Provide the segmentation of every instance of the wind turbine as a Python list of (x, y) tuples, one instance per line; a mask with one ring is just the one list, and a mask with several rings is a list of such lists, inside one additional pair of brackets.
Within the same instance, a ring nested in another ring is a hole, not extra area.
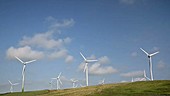
[(147, 81), (147, 79), (150, 80), (146, 75), (145, 69), (144, 71), (144, 77)]
[(74, 88), (78, 87), (75, 85), (77, 81), (78, 83), (78, 80), (71, 79), (72, 85), (73, 83), (73, 88)]
[(134, 79), (133, 76), (131, 82), (134, 82)]
[(99, 81), (99, 84), (102, 85), (105, 83), (105, 77), (103, 80)]
[(51, 91), (52, 89), (53, 85), (52, 87), (53, 82), (52, 78), (50, 82), (49, 81), (50, 87)]
[(10, 84), (11, 85), (10, 90), (11, 94), (13, 91), (13, 86), (18, 85), (20, 83), (15, 83), (13, 84), (9, 79), (8, 81)]
[(22, 92), (24, 92), (24, 88), (25, 78), (25, 70), (26, 64), (31, 63), (37, 60), (32, 60), (25, 62), (24, 62), (19, 58), (16, 56), (14, 57), (23, 64), (22, 77)]
[(86, 87), (84, 85), (80, 84), (80, 87)]
[(151, 54), (150, 54), (144, 50), (145, 49), (140, 48), (147, 56), (149, 59), (149, 63), (150, 75), (151, 80), (153, 81), (153, 77), (152, 66), (152, 61), (151, 57), (159, 53), (159, 51), (155, 52)]
[(51, 79), (56, 79), (57, 81), (57, 91), (60, 87), (59, 83), (62, 84), (62, 83), (60, 79), (61, 73), (62, 72), (60, 72), (57, 78), (53, 78)]
[(86, 86), (88, 86), (88, 63), (95, 62), (99, 60), (90, 60), (86, 59), (82, 53), (80, 51), (80, 54), (83, 58), (85, 63), (84, 72), (86, 72)]

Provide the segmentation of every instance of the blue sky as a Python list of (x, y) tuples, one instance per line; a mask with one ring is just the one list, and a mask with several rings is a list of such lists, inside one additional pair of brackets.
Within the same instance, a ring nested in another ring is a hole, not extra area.
[[(18, 56), (24, 61), (35, 59), (37, 59), (37, 61), (27, 65), (26, 70), (25, 91), (48, 89), (50, 88), (49, 82), (62, 71), (61, 80), (63, 83), (62, 88), (68, 88), (72, 87), (70, 80), (71, 78), (78, 79), (80, 84), (85, 85), (85, 73), (83, 73), (83, 69), (84, 65), (83, 60), (79, 53), (81, 51), (87, 58), (100, 60), (98, 62), (89, 64), (89, 81), (90, 85), (95, 85), (105, 77), (105, 83), (112, 83), (126, 81), (131, 81), (131, 77), (142, 78), (142, 73), (144, 69), (149, 77), (148, 60), (146, 56), (139, 48), (141, 47), (150, 53), (158, 51), (161, 52), (153, 57), (153, 67), (154, 79), (159, 80), (169, 80), (170, 78), (169, 70), (170, 66), (169, 64), (170, 42), (170, 18), (170, 1), (168, 0), (92, 0), (35, 0), (0, 0), (0, 39), (1, 43), (0, 50), (0, 93), (9, 92), (10, 86), (8, 80), (14, 83), (19, 81), (20, 85), (14, 86), (14, 91), (21, 91), (22, 68), (22, 64), (15, 59), (14, 56)], [(54, 90), (56, 85), (54, 80), (53, 85)]]

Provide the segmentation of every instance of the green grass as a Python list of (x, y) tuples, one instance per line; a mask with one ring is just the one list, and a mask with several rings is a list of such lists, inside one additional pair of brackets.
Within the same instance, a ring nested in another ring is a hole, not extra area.
[(127, 83), (109, 84), (94, 86), (85, 87), (81, 88), (75, 88), (59, 90), (54, 90), (48, 91), (50, 90), (37, 91), (21, 93), (19, 92), (14, 93), (2, 94), (2, 96), (4, 95), (5, 96), (170, 96), (170, 80), (159, 80), (157, 81), (151, 81), (139, 82)]

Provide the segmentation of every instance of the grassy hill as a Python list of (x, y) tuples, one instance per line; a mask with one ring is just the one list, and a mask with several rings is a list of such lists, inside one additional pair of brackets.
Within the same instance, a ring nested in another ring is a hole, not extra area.
[(49, 90), (37, 91), (21, 93), (19, 92), (14, 93), (0, 94), (3, 96), (170, 96), (170, 80), (160, 80), (156, 81), (147, 81), (128, 83), (109, 84), (94, 86), (85, 87), (79, 88), (75, 88), (59, 90)]

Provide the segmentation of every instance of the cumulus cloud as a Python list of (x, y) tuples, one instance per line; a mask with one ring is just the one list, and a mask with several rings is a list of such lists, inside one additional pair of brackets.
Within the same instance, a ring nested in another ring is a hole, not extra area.
[[(68, 49), (67, 51), (66, 45), (70, 44), (72, 40), (70, 37), (62, 38), (57, 38), (60, 34), (57, 33), (59, 30), (61, 33), (60, 28), (62, 28), (69, 27), (74, 25), (75, 21), (72, 19), (70, 19), (58, 20), (50, 16), (47, 20), (49, 23), (50, 29), (45, 32), (34, 34), (33, 36), (27, 37), (29, 36), (24, 36), (20, 42), (19, 40), (19, 48), (9, 47), (11, 48), (7, 49), (7, 57), (9, 58), (13, 57), (13, 54), (20, 57), (24, 58), (28, 57), (27, 58), (35, 57), (39, 59), (45, 57), (47, 57), (53, 59), (64, 59), (66, 63), (70, 63), (74, 61), (74, 57), (69, 54), (68, 53)], [(58, 36), (55, 36), (56, 35)], [(37, 51), (38, 50), (40, 51)], [(28, 55), (25, 55), (26, 54)]]
[(117, 71), (119, 70), (115, 69), (111, 66), (101, 66), (101, 64), (100, 63), (97, 63), (93, 64), (91, 67), (90, 65), (89, 72), (90, 74), (94, 75), (98, 75), (111, 74), (119, 72)]
[(159, 48), (155, 46), (155, 48), (154, 46), (152, 50), (154, 51), (158, 51), (159, 49)]
[[(97, 60), (99, 61), (93, 64), (89, 64), (89, 74), (94, 75), (98, 75), (111, 74), (116, 73), (119, 71), (111, 66), (106, 66), (106, 64), (110, 63), (110, 61), (108, 57), (106, 56), (102, 56), (104, 57), (101, 57)], [(83, 70), (85, 65), (85, 64), (83, 61), (79, 66), (79, 70)], [(93, 54), (90, 59), (93, 58), (94, 60), (95, 56)]]
[(65, 58), (67, 55), (67, 50), (63, 49), (62, 50), (56, 51), (48, 55), (50, 56), (47, 56), (51, 59), (52, 59)]
[(165, 67), (165, 62), (164, 62), (161, 60), (160, 60), (157, 65), (157, 68), (160, 69), (164, 69)]
[(58, 20), (51, 16), (50, 15), (47, 19), (46, 17), (46, 22), (48, 22), (49, 26), (49, 30), (51, 31), (55, 31), (61, 29), (61, 28), (65, 28), (73, 26), (75, 23), (74, 19), (70, 18), (72, 19), (68, 19)]
[(66, 63), (72, 63), (74, 61), (74, 57), (70, 55), (68, 55), (65, 60)]
[(102, 56), (104, 57), (99, 58), (99, 63), (102, 64), (106, 64), (110, 63), (110, 61), (108, 57), (106, 56)]
[(15, 56), (19, 57), (23, 59), (39, 59), (44, 57), (44, 53), (39, 51), (32, 50), (31, 47), (27, 46), (25, 46), (23, 47), (17, 48), (11, 47), (8, 49), (6, 53), (7, 57), (7, 58), (11, 59), (15, 58)]
[(30, 46), (42, 48), (49, 49), (56, 48), (60, 48), (64, 46), (64, 44), (67, 44), (71, 42), (71, 38), (68, 37), (63, 39), (59, 38), (60, 39), (54, 39), (53, 36), (53, 32), (46, 32), (44, 33), (40, 33), (36, 34), (32, 37), (28, 37), (24, 36), (23, 39), (24, 40), (22, 40), (18, 43), (22, 46), (28, 45)]
[(126, 77), (133, 77), (142, 76), (143, 75), (143, 71), (132, 71), (134, 72), (122, 73), (121, 76)]
[(132, 52), (131, 55), (132, 57), (136, 57), (138, 55), (137, 52)]

